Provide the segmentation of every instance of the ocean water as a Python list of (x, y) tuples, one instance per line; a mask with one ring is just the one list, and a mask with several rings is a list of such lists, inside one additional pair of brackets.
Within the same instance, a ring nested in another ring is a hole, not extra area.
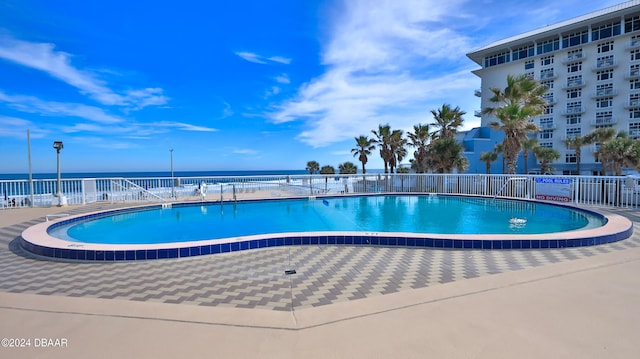
[[(174, 177), (200, 177), (223, 176), (254, 176), (277, 175), (303, 175), (309, 173), (304, 170), (258, 170), (252, 171), (247, 170), (243, 171), (174, 171)], [(114, 177), (135, 178), (158, 177), (171, 177), (170, 171), (159, 171), (157, 172), (109, 172), (61, 173), (61, 178), (110, 178)], [(28, 174), (24, 173), (22, 174), (0, 174), (0, 180), (28, 180)], [(33, 173), (33, 179), (53, 179), (57, 178), (57, 173)], [(371, 170), (367, 169), (367, 173), (382, 173), (384, 170)]]

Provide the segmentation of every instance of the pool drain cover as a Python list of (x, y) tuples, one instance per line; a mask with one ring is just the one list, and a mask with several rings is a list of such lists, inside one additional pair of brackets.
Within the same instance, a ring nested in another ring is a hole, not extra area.
[(285, 275), (289, 275), (296, 274), (296, 270), (292, 269), (288, 269), (290, 270), (285, 270)]

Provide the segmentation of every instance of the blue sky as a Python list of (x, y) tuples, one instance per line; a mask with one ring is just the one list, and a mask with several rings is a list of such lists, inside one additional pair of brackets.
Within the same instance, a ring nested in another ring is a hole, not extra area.
[[(171, 148), (175, 171), (303, 169), (309, 160), (336, 167), (347, 160), (359, 164), (350, 152), (356, 136), (367, 135), (380, 124), (388, 123), (394, 128), (409, 130), (416, 124), (433, 122), (430, 110), (447, 103), (465, 110), (465, 129), (480, 125), (473, 114), (481, 105), (472, 92), (480, 87), (480, 80), (470, 72), (478, 67), (465, 54), (491, 42), (619, 3), (621, 1), (581, 1), (398, 0), (304, 1), (293, 0), (173, 1), (0, 0), (0, 173), (27, 173), (28, 167), (26, 131), (30, 129), (33, 172), (55, 172), (53, 141), (63, 140), (62, 168), (63, 172), (162, 171), (169, 169)], [(367, 168), (382, 168), (377, 151), (371, 157)]]

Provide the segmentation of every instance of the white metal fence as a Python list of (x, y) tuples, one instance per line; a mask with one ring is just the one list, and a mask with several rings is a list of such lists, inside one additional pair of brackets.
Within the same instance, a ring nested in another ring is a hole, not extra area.
[[(552, 199), (579, 204), (640, 208), (640, 179), (636, 177), (596, 176), (573, 176), (454, 174), (359, 174), (355, 175), (310, 175), (195, 177), (153, 178), (89, 178), (61, 180), (61, 191), (69, 205), (76, 205), (97, 202), (159, 202), (181, 200), (225, 201), (246, 198), (304, 197), (310, 196), (367, 193), (428, 193), (461, 194), (528, 199)], [(49, 207), (59, 203), (55, 195), (58, 191), (56, 179), (38, 179), (31, 182), (27, 180), (0, 180), (0, 209), (27, 207)], [(544, 196), (549, 189), (548, 183), (557, 183), (561, 195)]]

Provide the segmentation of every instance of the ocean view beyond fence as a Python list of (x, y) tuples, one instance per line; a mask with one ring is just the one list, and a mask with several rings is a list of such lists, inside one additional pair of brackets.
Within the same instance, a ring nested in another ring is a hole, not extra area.
[(638, 177), (602, 176), (574, 176), (451, 174), (394, 174), (374, 173), (370, 174), (336, 175), (304, 175), (298, 174), (243, 176), (211, 176), (126, 178), (122, 177), (102, 178), (64, 178), (60, 180), (62, 198), (58, 198), (58, 185), (56, 179), (10, 180), (0, 180), (0, 209), (55, 206), (60, 204), (79, 205), (97, 202), (128, 202), (132, 203), (149, 202), (200, 201), (229, 201), (245, 199), (257, 199), (385, 193), (444, 194), (457, 194), (524, 199), (540, 199), (576, 204), (639, 208), (640, 186)]

